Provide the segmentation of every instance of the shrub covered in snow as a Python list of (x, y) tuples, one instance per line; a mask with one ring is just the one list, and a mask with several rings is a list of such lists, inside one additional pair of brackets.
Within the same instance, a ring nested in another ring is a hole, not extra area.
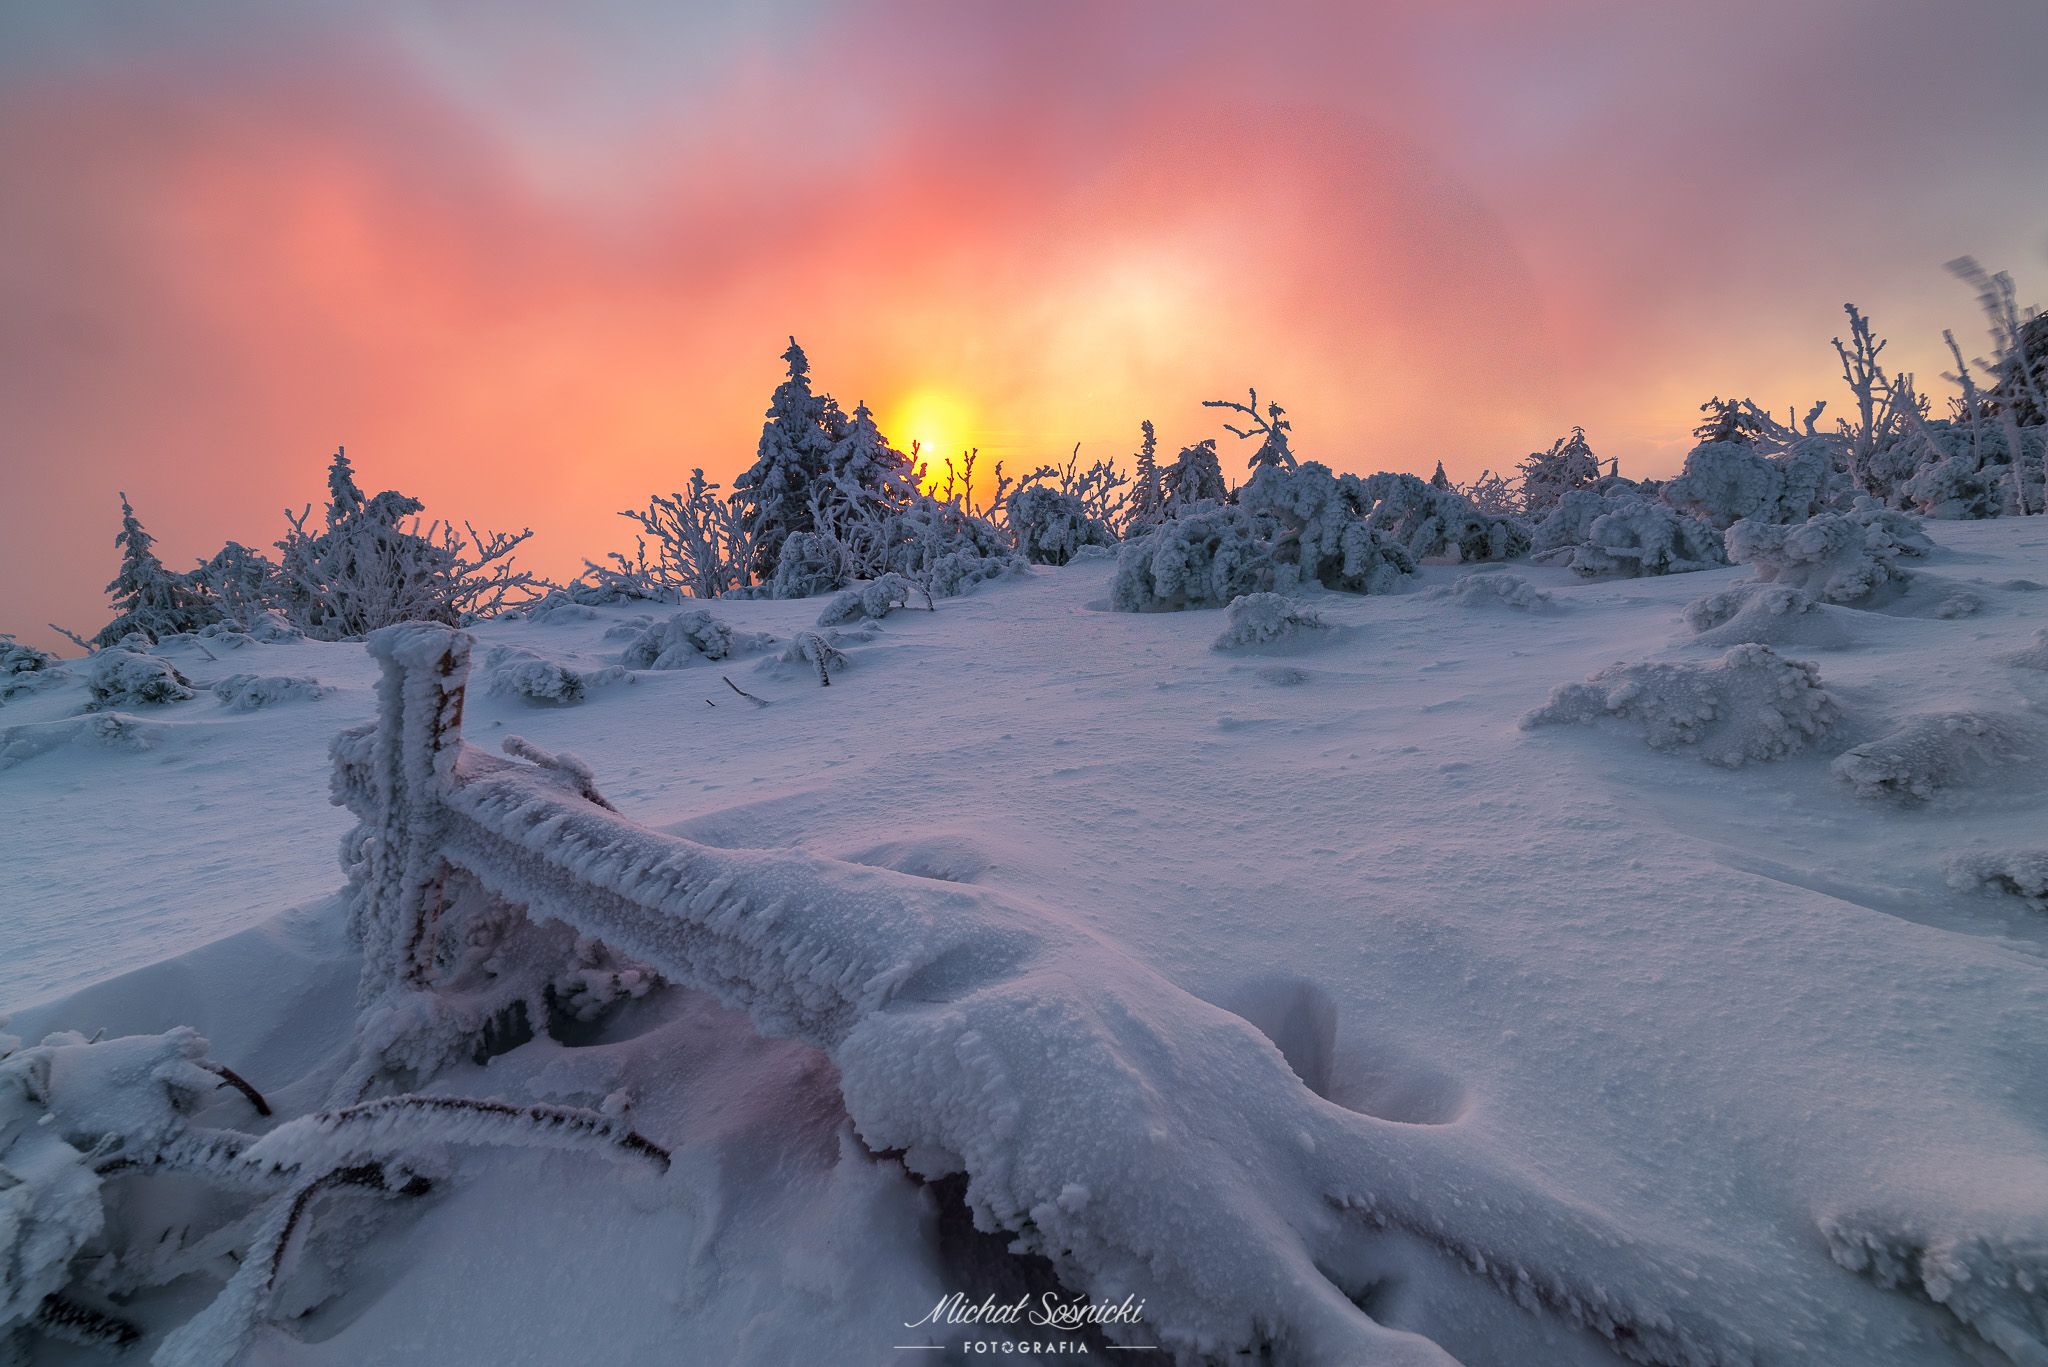
[(195, 694), (188, 681), (168, 662), (154, 656), (114, 648), (97, 652), (91, 659), (86, 676), (90, 708), (101, 709), (132, 705), (152, 705), (192, 699)]
[(705, 608), (693, 608), (677, 613), (660, 622), (629, 630), (628, 642), (619, 660), (628, 669), (666, 670), (684, 668), (700, 660), (713, 661), (764, 648), (773, 639), (764, 633), (736, 631)]
[(1220, 651), (1238, 650), (1270, 643), (1305, 632), (1327, 630), (1329, 625), (1313, 607), (1276, 593), (1253, 593), (1234, 599), (1226, 610), (1226, 628), (1213, 643), (1213, 648)]
[(284, 702), (314, 700), (332, 692), (331, 688), (308, 676), (262, 676), (244, 673), (229, 676), (214, 683), (211, 691), (221, 705), (237, 711), (251, 711)]
[(892, 572), (857, 588), (849, 589), (835, 596), (820, 614), (817, 625), (826, 627), (836, 626), (865, 619), (879, 620), (898, 608), (906, 607), (915, 591), (914, 586), (904, 576)]
[(1167, 520), (1145, 534), (1125, 542), (1120, 552), (1110, 601), (1119, 611), (1146, 612), (1221, 607), (1243, 595), (1273, 591), (1279, 575), (1273, 552), (1274, 522), (1236, 506), (1219, 505)]
[[(1293, 467), (1270, 467), (1259, 470), (1239, 493), (1239, 507), (1273, 527), (1273, 556), (1278, 568), (1278, 586), (1282, 591), (1314, 582), (1333, 590), (1357, 593), (1387, 593), (1415, 569), (1413, 557), (1402, 545), (1375, 529), (1369, 520), (1377, 505), (1375, 486), (1352, 475), (1337, 476), (1317, 461)], [(1464, 502), (1459, 496), (1435, 490), (1411, 476), (1400, 476), (1425, 494)]]
[(1766, 522), (1802, 521), (1829, 506), (1836, 490), (1834, 450), (1829, 438), (1808, 437), (1795, 440), (1785, 451), (1771, 456), (1745, 440), (1709, 441), (1695, 448), (1688, 456), (1681, 474), (1664, 486), (1663, 497), (1675, 507), (1723, 529), (1742, 519)]
[[(1970, 423), (1937, 418), (1907, 427), (1875, 450), (1868, 467), (1870, 486), (1901, 508), (1939, 519), (1976, 519), (1996, 517), (2022, 511), (2041, 512), (2043, 505), (2043, 454), (2048, 445), (2048, 429), (1982, 421), (1973, 429)], [(2009, 450), (2015, 437), (2020, 455), (2017, 472)]]
[(1859, 745), (1839, 756), (1830, 768), (1837, 777), (1853, 786), (1860, 796), (1908, 802), (1927, 801), (1942, 791), (1967, 785), (2000, 768), (2016, 763), (2036, 749), (2033, 727), (2008, 715), (1974, 712), (1950, 712), (1913, 716), (1884, 736)]
[(1657, 662), (1613, 666), (1594, 675), (1585, 683), (1564, 685), (1553, 692), (1548, 702), (1522, 719), (1523, 729), (1564, 722), (1589, 723), (1609, 716), (1635, 723), (1651, 749), (1690, 747), (1705, 761), (1727, 767), (1786, 757), (1825, 735), (1839, 718), (1838, 710), (1813, 664), (1787, 659), (1764, 645), (1744, 644), (1731, 649), (1718, 661), (1709, 664)]
[(0, 633), (0, 699), (34, 688), (49, 677), (49, 669), (58, 663), (57, 657), (17, 641), (11, 633)]
[(2048, 912), (2048, 848), (1975, 853), (1955, 857), (1948, 863), (1947, 874), (1950, 886), (1960, 891), (1991, 890), (2020, 898), (2035, 910)]
[(1800, 523), (1789, 524), (1742, 520), (1726, 532), (1726, 548), (1733, 561), (1750, 564), (1759, 580), (1801, 589), (1820, 601), (1839, 604), (1863, 604), (1888, 587), (1903, 583), (1910, 574), (1896, 563), (1903, 552), (1898, 538), (1884, 525), (1867, 523), (1850, 514), (1821, 513)]
[[(1588, 577), (1634, 577), (1693, 572), (1727, 564), (1720, 536), (1706, 521), (1680, 513), (1662, 503), (1635, 496), (1603, 497), (1601, 507), (1585, 524), (1583, 535), (1574, 543), (1566, 565), (1575, 572)], [(1556, 515), (1566, 525), (1585, 514), (1586, 506), (1573, 502), (1583, 490), (1565, 496)]]
[(848, 579), (846, 559), (838, 542), (822, 533), (801, 531), (791, 533), (780, 542), (770, 585), (770, 596), (780, 599), (808, 597), (838, 591)]
[(1382, 472), (1358, 481), (1359, 495), (1369, 507), (1366, 524), (1401, 547), (1414, 560), (1450, 555), (1463, 562), (1505, 560), (1524, 554), (1530, 549), (1530, 529), (1516, 518), (1486, 515), (1466, 496), (1452, 489), (1439, 487), (1410, 474)]
[(627, 676), (624, 668), (616, 664), (589, 671), (515, 646), (492, 647), (485, 659), (483, 672), (488, 692), (497, 696), (519, 697), (538, 703), (565, 705), (582, 702), (592, 688), (621, 681)]
[(1007, 504), (1008, 526), (1019, 550), (1030, 563), (1059, 566), (1069, 563), (1083, 545), (1113, 546), (1115, 539), (1108, 527), (1090, 518), (1081, 498), (1042, 484), (1032, 484), (1013, 492)]
[(1501, 606), (1525, 612), (1546, 612), (1556, 607), (1554, 595), (1531, 584), (1519, 575), (1502, 572), (1477, 572), (1464, 575), (1449, 585), (1432, 591), (1433, 595), (1444, 598), (1465, 607)]

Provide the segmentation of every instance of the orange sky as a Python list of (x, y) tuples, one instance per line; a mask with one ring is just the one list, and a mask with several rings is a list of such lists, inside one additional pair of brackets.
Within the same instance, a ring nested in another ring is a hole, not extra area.
[[(1630, 473), (1669, 473), (1700, 399), (1740, 391), (1780, 409), (1836, 390), (1827, 342), (1852, 296), (1898, 337), (1892, 356), (1934, 373), (1941, 324), (1979, 331), (1941, 260), (1971, 250), (2037, 284), (2048, 205), (2041, 147), (1998, 130), (2048, 113), (2037, 76), (1891, 0), (1735, 7), (1710, 24), (1597, 1), (1285, 6), (1255, 24), (1218, 5), (775, 5), (714, 21), (624, 3), (593, 5), (566, 31), (552, 7), (518, 2), (457, 21), (443, 7), (192, 5), (142, 19), (105, 5), (0, 20), (0, 627), (47, 644), (46, 620), (96, 629), (124, 487), (174, 566), (235, 539), (267, 546), (286, 506), (315, 498), (328, 452), (345, 441), (366, 485), (398, 487), (478, 526), (536, 527), (531, 559), (557, 575), (628, 540), (616, 511), (703, 468), (723, 482), (749, 461), (787, 333), (803, 340), (822, 388), (898, 423), (913, 401), (1011, 465), (1132, 450), (1140, 418), (1157, 421), (1166, 450), (1221, 429), (1198, 401), (1256, 386), (1290, 408), (1300, 453), (1354, 471), (1507, 466), (1577, 422)], [(1897, 85), (1882, 114), (1843, 100), (1888, 64), (1938, 77), (1942, 62), (1966, 63), (1971, 82)], [(1981, 0), (1984, 14), (2048, 41), (2042, 9)]]

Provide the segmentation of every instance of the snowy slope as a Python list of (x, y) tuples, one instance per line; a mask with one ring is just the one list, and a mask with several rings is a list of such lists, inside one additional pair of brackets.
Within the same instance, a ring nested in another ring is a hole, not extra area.
[[(2029, 1359), (2040, 1293), (1998, 1278), (2041, 1274), (2047, 1233), (2048, 917), (2016, 896), (1949, 885), (1952, 857), (2048, 846), (2048, 765), (2028, 760), (2048, 719), (2048, 672), (2018, 662), (2048, 622), (2048, 526), (2016, 521), (1934, 527), (1940, 548), (1904, 595), (1871, 611), (1829, 607), (1774, 648), (1815, 665), (1841, 716), (1827, 736), (1792, 758), (1723, 770), (1684, 750), (1652, 751), (1628, 721), (1520, 728), (1554, 690), (1617, 662), (1713, 662), (1680, 610), (1745, 575), (1742, 569), (1606, 584), (1516, 565), (1551, 601), (1442, 593), (1464, 570), (1430, 566), (1417, 593), (1314, 599), (1330, 629), (1242, 653), (1212, 650), (1223, 613), (1108, 613), (1108, 564), (1093, 560), (888, 618), (828, 687), (769, 653), (608, 679), (629, 608), (480, 627), (466, 733), (479, 746), (511, 733), (589, 762), (605, 795), (630, 819), (715, 847), (787, 849), (976, 888), (1105, 944), (1106, 981), (1149, 974), (1259, 1025), (1338, 1108), (1398, 1124), (1389, 1145), (1422, 1165), (1389, 1183), (1427, 1191), (1435, 1157), (1476, 1184), (1442, 1198), (1484, 1207), (1497, 1190), (1551, 1203), (1563, 1225), (1633, 1231), (1646, 1252), (1531, 1242), (1531, 1270), (1655, 1307), (1660, 1282), (1690, 1275), (1768, 1287), (1784, 1321), (1715, 1337), (1721, 1360), (1899, 1362)], [(853, 1141), (830, 1063), (689, 992), (644, 1000), (579, 1048), (541, 1039), (438, 1080), (445, 1091), (589, 1105), (630, 1090), (637, 1124), (678, 1154), (669, 1179), (639, 1181), (556, 1154), (465, 1156), (462, 1179), (422, 1209), (394, 1211), (337, 1274), (342, 1292), (297, 1328), (260, 1339), (252, 1361), (559, 1361), (597, 1335), (623, 1360), (889, 1361), (913, 1321), (964, 1278), (1015, 1275), (938, 1197)], [(239, 673), (315, 677), (334, 692), (238, 712), (211, 699), (135, 708), (113, 743), (77, 726), (81, 688), (62, 683), (0, 706), (11, 916), (0, 929), (0, 1001), (54, 1000), (16, 1015), (13, 1034), (196, 1026), (287, 1109), (319, 1105), (349, 1026), (354, 969), (339, 927), (337, 845), (350, 820), (326, 802), (327, 740), (371, 713), (374, 670), (360, 646), (299, 643), (165, 652), (196, 685)], [(1472, 1363), (1611, 1361), (1610, 1346), (1547, 1292), (1521, 1298), (1413, 1230), (1385, 1238), (1372, 1266), (1321, 1269), (1379, 1320)], [(1990, 719), (1992, 741), (1957, 756), (1925, 802), (1865, 796), (1831, 768), (1844, 752), (1953, 713)], [(486, 676), (539, 659), (588, 673), (586, 700), (556, 707), (488, 691)], [(819, 601), (716, 604), (733, 626), (788, 638), (815, 623)], [(1077, 1086), (1071, 1113), (1032, 1124), (1077, 1133), (1112, 1123)], [(165, 1291), (168, 1323), (212, 1294), (195, 1281)], [(1880, 1283), (1893, 1266), (1952, 1308)], [(720, 676), (772, 702), (751, 707)]]

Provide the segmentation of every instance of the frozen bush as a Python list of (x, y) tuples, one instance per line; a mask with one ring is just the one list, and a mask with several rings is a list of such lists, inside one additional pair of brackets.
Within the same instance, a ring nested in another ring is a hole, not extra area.
[(97, 710), (129, 705), (153, 705), (192, 699), (196, 695), (188, 682), (168, 661), (118, 648), (97, 652), (91, 659), (86, 678), (90, 708)]
[(1467, 607), (1501, 606), (1525, 612), (1546, 612), (1556, 607), (1554, 595), (1536, 587), (1518, 575), (1501, 572), (1482, 572), (1463, 575), (1451, 584), (1433, 591), (1433, 595)]
[(1949, 861), (1947, 875), (1950, 886), (1960, 891), (1992, 890), (2020, 898), (2036, 911), (2048, 912), (2048, 850), (2008, 850), (1957, 856)]
[(1862, 604), (1889, 586), (1903, 583), (1910, 575), (1896, 563), (1901, 553), (1898, 543), (1880, 527), (1867, 527), (1853, 515), (1824, 513), (1797, 524), (1771, 524), (1748, 520), (1738, 522), (1726, 532), (1726, 548), (1733, 561), (1750, 564), (1759, 580), (1799, 588), (1825, 603)]
[(1005, 534), (993, 524), (955, 504), (921, 495), (908, 506), (890, 516), (886, 529), (887, 550), (881, 558), (880, 571), (899, 573), (932, 598), (957, 596), (984, 582), (1019, 572), (1023, 563)]
[(1697, 636), (1697, 644), (1720, 647), (1746, 643), (1801, 646), (1807, 648), (1836, 648), (1849, 645), (1849, 634), (1808, 593), (1790, 586), (1742, 584), (1693, 601), (1682, 612), (1683, 620)]
[[(1239, 507), (1253, 516), (1257, 529), (1270, 529), (1277, 587), (1284, 590), (1314, 582), (1333, 590), (1357, 593), (1387, 593), (1415, 569), (1413, 558), (1403, 547), (1374, 529), (1368, 520), (1375, 506), (1374, 487), (1352, 475), (1336, 476), (1317, 461), (1294, 466), (1260, 469), (1240, 492)], [(1412, 481), (1420, 490), (1438, 494), (1421, 481)]]
[(1018, 549), (1030, 563), (1058, 566), (1068, 564), (1083, 546), (1114, 544), (1115, 538), (1106, 526), (1090, 517), (1081, 497), (1041, 484), (1033, 484), (1015, 491), (1007, 502), (1008, 526)]
[(236, 674), (222, 679), (211, 686), (214, 697), (222, 705), (236, 711), (250, 711), (289, 701), (310, 701), (334, 691), (309, 676), (261, 676), (253, 674)]
[(1564, 722), (1590, 723), (1610, 716), (1634, 723), (1651, 749), (1690, 747), (1706, 762), (1728, 767), (1786, 757), (1825, 735), (1838, 719), (1839, 712), (1811, 663), (1789, 660), (1763, 645), (1743, 644), (1731, 649), (1718, 661), (1709, 664), (1657, 662), (1613, 666), (1594, 675), (1585, 683), (1565, 685), (1555, 690), (1546, 704), (1523, 717), (1523, 729)]
[(829, 602), (818, 618), (818, 626), (836, 626), (864, 619), (882, 619), (895, 609), (907, 606), (915, 587), (901, 574), (888, 573), (869, 583), (840, 593)]
[(11, 633), (0, 633), (0, 700), (36, 688), (51, 678), (50, 668), (58, 663), (57, 657), (18, 642)]
[(779, 599), (808, 597), (836, 591), (844, 585), (847, 577), (844, 554), (836, 540), (818, 533), (800, 531), (789, 534), (780, 544), (770, 585), (770, 596)]
[(715, 661), (765, 647), (773, 639), (764, 633), (736, 631), (704, 608), (693, 608), (675, 614), (658, 623), (625, 629), (628, 641), (619, 662), (629, 669), (667, 670), (684, 668), (700, 660)]
[(1833, 762), (1832, 771), (1837, 777), (1853, 786), (1859, 796), (1909, 802), (1923, 802), (1943, 791), (1970, 784), (1990, 772), (2018, 761), (2034, 748), (2031, 728), (2009, 716), (1972, 712), (1952, 712), (1912, 716), (1888, 734), (1847, 751)]
[[(1566, 565), (1576, 573), (1589, 577), (1619, 576), (1636, 577), (1701, 571), (1727, 563), (1720, 536), (1711, 525), (1648, 499), (1630, 497), (1611, 500), (1587, 525), (1582, 543), (1575, 545)], [(1559, 515), (1564, 515), (1574, 496), (1569, 493), (1560, 505)]]
[(623, 666), (613, 665), (586, 671), (517, 647), (493, 647), (486, 657), (484, 671), (488, 692), (495, 696), (521, 697), (534, 702), (562, 705), (583, 702), (591, 688), (620, 681), (627, 676)]
[[(1486, 515), (1466, 496), (1451, 489), (1436, 486), (1411, 474), (1383, 472), (1355, 482), (1360, 496), (1370, 510), (1365, 519), (1368, 526), (1399, 545), (1414, 560), (1450, 555), (1462, 562), (1505, 560), (1524, 554), (1530, 549), (1530, 529), (1512, 517)], [(1344, 475), (1338, 481), (1356, 479)], [(1302, 468), (1320, 470), (1320, 465)]]
[[(1983, 519), (2019, 512), (2022, 492), (2029, 512), (2039, 512), (2043, 506), (2043, 448), (2048, 445), (2048, 429), (2037, 427), (2006, 427), (2003, 423), (1981, 422), (1974, 433), (1968, 423), (1937, 419), (1907, 427), (1878, 450), (1871, 459), (1869, 483), (1898, 506), (1928, 517), (1944, 519)], [(2020, 455), (2017, 490), (2009, 444), (2016, 433)]]
[(1258, 517), (1241, 507), (1224, 505), (1200, 509), (1166, 521), (1144, 535), (1125, 543), (1120, 553), (1110, 601), (1118, 611), (1147, 612), (1220, 607), (1243, 595), (1273, 591), (1278, 578), (1272, 540), (1275, 530), (1271, 519)]
[(830, 686), (833, 674), (849, 666), (852, 660), (832, 642), (816, 631), (805, 630), (798, 633), (774, 659), (763, 664), (802, 665), (814, 670), (821, 686)]
[(1329, 625), (1314, 608), (1276, 593), (1254, 593), (1232, 600), (1226, 611), (1226, 628), (1213, 643), (1214, 650), (1228, 651), (1268, 644), (1305, 631), (1327, 630)]
[(1809, 437), (1796, 440), (1782, 455), (1766, 455), (1749, 442), (1740, 440), (1704, 442), (1689, 454), (1682, 473), (1664, 486), (1664, 498), (1678, 509), (1724, 529), (1742, 519), (1767, 522), (1802, 521), (1829, 506), (1833, 489), (1833, 450), (1827, 438)]

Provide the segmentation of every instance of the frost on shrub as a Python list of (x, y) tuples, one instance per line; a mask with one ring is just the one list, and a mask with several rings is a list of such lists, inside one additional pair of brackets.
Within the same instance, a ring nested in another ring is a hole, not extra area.
[(1258, 517), (1240, 506), (1223, 505), (1199, 509), (1164, 522), (1141, 537), (1126, 542), (1120, 552), (1110, 601), (1118, 611), (1149, 612), (1220, 607), (1243, 595), (1273, 591), (1278, 577), (1273, 548), (1274, 526), (1271, 519)]
[(893, 610), (907, 606), (915, 588), (904, 576), (891, 572), (859, 587), (846, 590), (834, 597), (820, 614), (816, 625), (830, 627), (867, 619), (878, 620), (885, 617)]
[(1831, 767), (1835, 776), (1852, 785), (1860, 796), (1908, 802), (1926, 801), (1943, 791), (1970, 784), (1990, 772), (2020, 760), (2034, 748), (2031, 728), (2009, 716), (1972, 712), (1954, 712), (1912, 716), (1889, 734), (1857, 746), (1837, 758)]
[(90, 708), (98, 710), (128, 705), (154, 705), (191, 699), (196, 695), (188, 681), (168, 661), (118, 648), (97, 652), (91, 659), (86, 679)]
[(2008, 850), (1957, 856), (1949, 861), (1947, 871), (1948, 885), (1960, 891), (1990, 890), (2020, 898), (2036, 911), (2048, 912), (2048, 849)]
[(1582, 683), (1565, 685), (1555, 690), (1546, 704), (1523, 717), (1522, 729), (1564, 722), (1590, 723), (1610, 716), (1636, 724), (1652, 749), (1691, 747), (1705, 761), (1726, 767), (1783, 758), (1825, 735), (1840, 715), (1812, 664), (1784, 658), (1765, 645), (1745, 644), (1734, 647), (1713, 664), (1654, 662), (1609, 667)]
[(1221, 651), (1238, 650), (1267, 644), (1302, 633), (1329, 629), (1329, 625), (1314, 608), (1276, 593), (1254, 593), (1237, 598), (1229, 604), (1226, 613), (1226, 629), (1215, 640), (1212, 648)]
[[(1439, 487), (1410, 474), (1382, 472), (1355, 482), (1360, 495), (1370, 510), (1365, 519), (1368, 526), (1398, 544), (1414, 560), (1450, 555), (1462, 562), (1495, 561), (1518, 557), (1530, 549), (1530, 529), (1516, 518), (1485, 515), (1470, 498), (1452, 489)], [(1338, 480), (1355, 480), (1350, 475)]]
[(1807, 592), (1790, 586), (1742, 584), (1695, 600), (1683, 609), (1682, 620), (1697, 636), (1696, 644), (1720, 647), (1746, 643), (1801, 646), (1808, 648), (1837, 648), (1850, 644), (1848, 633)]
[(629, 669), (669, 670), (683, 668), (702, 660), (715, 661), (766, 647), (773, 639), (765, 633), (736, 631), (704, 608), (693, 608), (674, 614), (660, 623), (624, 628), (628, 641), (619, 662)]
[(1910, 574), (1896, 563), (1903, 552), (1897, 539), (1881, 526), (1871, 526), (1848, 514), (1823, 513), (1797, 524), (1771, 524), (1745, 519), (1726, 532), (1726, 548), (1733, 561), (1750, 564), (1759, 580), (1799, 588), (1820, 601), (1839, 604), (1863, 604), (1888, 587), (1905, 582)]
[[(1868, 468), (1870, 485), (1899, 507), (1938, 519), (1983, 519), (2018, 513), (2023, 497), (2027, 511), (2039, 513), (2043, 505), (2043, 450), (2048, 444), (2048, 430), (2037, 426), (2009, 428), (1998, 422), (1980, 422), (1973, 433), (1970, 423), (1937, 418), (1908, 427), (1875, 451)], [(2011, 439), (2016, 433), (2021, 456), (2016, 473), (2011, 455)]]
[(311, 701), (334, 691), (310, 676), (261, 676), (253, 674), (236, 674), (222, 679), (211, 686), (214, 697), (222, 705), (236, 711), (251, 711), (288, 701)]
[(30, 646), (19, 643), (11, 633), (0, 633), (0, 700), (36, 688), (53, 677), (48, 672), (58, 661), (57, 657)]
[(1809, 436), (1795, 440), (1779, 455), (1767, 455), (1746, 440), (1707, 441), (1689, 453), (1682, 473), (1664, 486), (1663, 497), (1678, 509), (1724, 529), (1742, 519), (1770, 522), (1802, 521), (1830, 506), (1834, 489), (1834, 449), (1827, 438)]
[(1039, 483), (1017, 490), (1007, 502), (1007, 522), (1018, 549), (1030, 563), (1060, 566), (1070, 563), (1083, 546), (1111, 546), (1116, 540), (1108, 528), (1090, 517), (1080, 497)]
[(617, 682), (627, 677), (623, 666), (613, 665), (594, 670), (580, 669), (517, 647), (501, 646), (490, 649), (483, 664), (487, 691), (493, 695), (525, 698), (533, 702), (563, 705), (578, 703), (586, 698), (591, 688)]
[(770, 596), (779, 599), (808, 597), (836, 591), (844, 585), (847, 575), (843, 553), (838, 543), (825, 535), (812, 532), (792, 532), (781, 542), (770, 587)]
[(1465, 607), (1501, 606), (1525, 612), (1547, 612), (1556, 606), (1554, 597), (1550, 592), (1537, 588), (1519, 575), (1501, 572), (1478, 572), (1464, 575), (1449, 585), (1432, 591), (1432, 596), (1446, 599)]
[[(1371, 485), (1351, 475), (1336, 476), (1317, 461), (1294, 466), (1261, 468), (1240, 492), (1238, 506), (1271, 528), (1277, 587), (1283, 590), (1314, 583), (1339, 592), (1380, 593), (1390, 591), (1415, 569), (1410, 553), (1369, 524), (1375, 501)], [(1439, 493), (1417, 479), (1413, 484), (1429, 493)]]
[[(1566, 565), (1576, 573), (1589, 577), (1620, 576), (1635, 577), (1694, 572), (1727, 564), (1720, 536), (1710, 524), (1642, 497), (1613, 498), (1587, 525), (1582, 540), (1574, 546)], [(1558, 513), (1565, 517), (1575, 495), (1567, 494)]]

